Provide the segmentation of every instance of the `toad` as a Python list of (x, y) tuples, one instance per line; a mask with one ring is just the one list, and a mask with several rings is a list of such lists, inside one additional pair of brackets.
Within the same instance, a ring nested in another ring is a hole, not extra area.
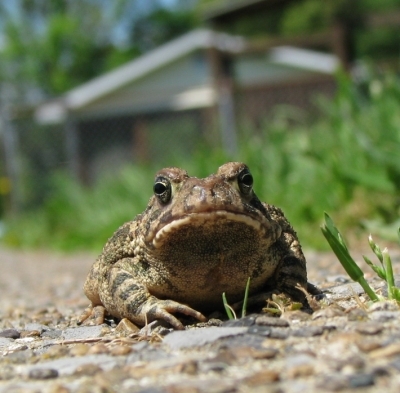
[(156, 174), (151, 198), (145, 211), (133, 220), (122, 225), (106, 243), (101, 254), (90, 270), (84, 286), (84, 292), (92, 303), (79, 320), (80, 324), (90, 316), (97, 323), (102, 323), (106, 314), (119, 318), (126, 318), (139, 325), (158, 319), (163, 320), (177, 329), (185, 328), (175, 314), (184, 314), (201, 321), (207, 321), (203, 313), (221, 308), (223, 291), (231, 303), (242, 300), (247, 280), (250, 276), (250, 296), (273, 292), (286, 294), (293, 300), (306, 303), (303, 292), (294, 287), (298, 284), (307, 289), (306, 262), (295, 231), (279, 208), (260, 201), (253, 190), (253, 175), (244, 163), (230, 162), (221, 166), (216, 173), (204, 178), (191, 177), (185, 170), (174, 167), (162, 169)]

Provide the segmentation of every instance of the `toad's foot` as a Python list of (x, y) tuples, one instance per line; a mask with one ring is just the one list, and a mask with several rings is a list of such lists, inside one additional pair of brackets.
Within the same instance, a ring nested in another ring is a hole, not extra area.
[(152, 296), (141, 306), (139, 313), (144, 323), (152, 321), (158, 319), (164, 320), (173, 327), (178, 330), (184, 330), (184, 325), (171, 313), (180, 313), (185, 315), (190, 316), (202, 322), (206, 322), (207, 318), (199, 312), (183, 304), (170, 300), (160, 300)]
[(103, 324), (105, 319), (106, 311), (105, 307), (101, 305), (96, 305), (98, 306), (89, 305), (84, 311), (78, 319), (76, 324), (81, 325), (84, 321), (86, 326), (87, 325), (99, 325)]

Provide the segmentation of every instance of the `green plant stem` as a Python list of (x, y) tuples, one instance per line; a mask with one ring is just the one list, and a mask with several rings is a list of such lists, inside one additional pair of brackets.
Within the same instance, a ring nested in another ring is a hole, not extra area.
[(250, 276), (247, 281), (245, 292), (242, 309), (242, 317), (245, 317), (246, 315), (247, 307), (248, 297), (250, 285)]
[(223, 300), (223, 304), (228, 317), (230, 320), (235, 318), (234, 314), (232, 312), (231, 308), (228, 303), (226, 297), (225, 292), (223, 292), (222, 296)]
[(383, 259), (383, 264), (385, 268), (386, 273), (386, 277), (388, 293), (388, 297), (389, 299), (393, 299), (393, 289), (395, 286), (392, 264), (390, 256), (387, 249), (385, 248), (382, 253)]

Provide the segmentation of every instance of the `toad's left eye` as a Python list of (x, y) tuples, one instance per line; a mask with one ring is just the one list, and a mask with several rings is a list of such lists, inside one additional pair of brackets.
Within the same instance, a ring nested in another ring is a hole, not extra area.
[(170, 201), (171, 197), (171, 185), (170, 180), (164, 177), (160, 176), (156, 178), (153, 188), (154, 193), (157, 198), (164, 204), (168, 203)]
[(248, 195), (251, 193), (253, 184), (253, 177), (247, 168), (245, 168), (239, 173), (238, 178), (238, 182), (239, 188), (242, 193), (246, 195)]

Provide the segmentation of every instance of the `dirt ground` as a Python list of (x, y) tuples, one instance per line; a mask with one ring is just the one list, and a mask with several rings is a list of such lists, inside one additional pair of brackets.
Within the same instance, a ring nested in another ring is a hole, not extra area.
[[(1, 308), (2, 312), (10, 311), (19, 307), (36, 308), (45, 307), (52, 305), (63, 308), (84, 308), (88, 302), (82, 290), (83, 284), (91, 265), (96, 258), (96, 254), (83, 252), (66, 254), (47, 251), (25, 251), (9, 249), (0, 247), (0, 261), (1, 265), (0, 290)], [(334, 280), (337, 275), (347, 275), (332, 252), (318, 252), (306, 250), (305, 254), (307, 259), (309, 280), (317, 284), (321, 284), (327, 280)], [(364, 263), (362, 268), (370, 276), (374, 275)], [(361, 252), (355, 254), (357, 261), (362, 261)], [(395, 264), (395, 270), (400, 273), (400, 264)], [(366, 250), (372, 260), (371, 251)], [(400, 259), (395, 257), (395, 261)]]

